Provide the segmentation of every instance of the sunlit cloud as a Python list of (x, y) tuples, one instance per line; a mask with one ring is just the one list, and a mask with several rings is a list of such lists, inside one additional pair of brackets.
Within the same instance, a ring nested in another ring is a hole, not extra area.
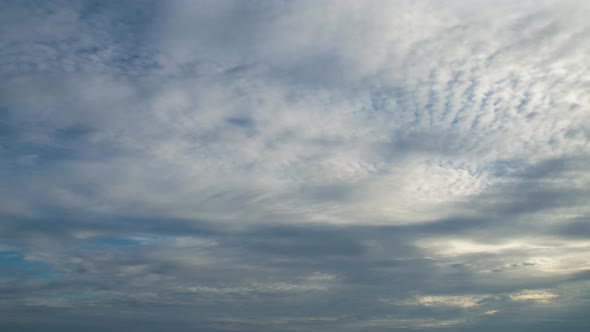
[(548, 291), (540, 290), (525, 290), (515, 294), (511, 294), (510, 297), (513, 301), (529, 301), (534, 303), (545, 304), (549, 304), (555, 301), (559, 296)]

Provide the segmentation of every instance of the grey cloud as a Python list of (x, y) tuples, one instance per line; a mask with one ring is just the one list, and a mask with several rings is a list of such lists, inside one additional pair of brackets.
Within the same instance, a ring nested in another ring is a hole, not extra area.
[(301, 1), (289, 2), (191, 1), (106, 3), (98, 1), (8, 1), (0, 17), (4, 29), (0, 33), (0, 180), (0, 273), (0, 308), (6, 315), (0, 326), (6, 330), (171, 331), (386, 331), (551, 330), (578, 331), (587, 328), (589, 252), (587, 202), (590, 197), (587, 103), (588, 6), (574, 1), (371, 1)]

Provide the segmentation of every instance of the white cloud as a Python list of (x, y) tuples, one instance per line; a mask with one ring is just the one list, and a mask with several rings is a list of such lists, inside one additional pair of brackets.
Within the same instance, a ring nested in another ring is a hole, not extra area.
[(497, 314), (500, 311), (498, 310), (491, 310), (487, 311), (481, 314), (484, 315), (489, 316)]
[(525, 290), (518, 293), (512, 294), (511, 293), (510, 298), (514, 301), (528, 301), (540, 304), (549, 304), (555, 301), (559, 296), (548, 291), (540, 290)]
[[(36, 76), (5, 81), (6, 106), (19, 109), (18, 122), (35, 120), (43, 130), (25, 133), (52, 146), (52, 130), (82, 124), (95, 128), (87, 145), (79, 147), (90, 150), (108, 146), (134, 154), (105, 165), (102, 161), (66, 163), (72, 178), (62, 186), (61, 204), (129, 211), (131, 206), (159, 214), (232, 221), (239, 217), (224, 207), (240, 201), (240, 218), (255, 221), (282, 214), (285, 219), (308, 219), (317, 222), (354, 223), (360, 219), (384, 224), (432, 220), (454, 212), (454, 205), (494, 183), (493, 162), (513, 158), (532, 161), (590, 150), (587, 137), (574, 134), (587, 125), (585, 71), (573, 68), (583, 61), (588, 45), (578, 34), (587, 27), (581, 12), (550, 2), (513, 4), (499, 3), (488, 11), (478, 12), (479, 5), (457, 1), (444, 5), (433, 2), (303, 2), (262, 6), (260, 13), (237, 3), (222, 4), (183, 2), (167, 3), (167, 19), (154, 27), (159, 43), (154, 54), (162, 54), (165, 67), (138, 80), (119, 78), (115, 68), (89, 78), (78, 72), (55, 84), (50, 76), (45, 83)], [(352, 200), (340, 196), (308, 199), (315, 189), (327, 186), (355, 187)], [(93, 197), (64, 198), (74, 185), (89, 181), (100, 188)], [(97, 36), (70, 28), (82, 24), (76, 19), (63, 21), (72, 35), (91, 39), (77, 44), (105, 42)], [(232, 30), (221, 30), (222, 22), (232, 22)], [(574, 46), (576, 52), (553, 51)], [(232, 118), (246, 121), (237, 125), (227, 121)], [(237, 14), (242, 10), (252, 10), (252, 16)], [(44, 24), (59, 26), (48, 17)], [(37, 97), (34, 103), (28, 96), (33, 92)], [(290, 81), (300, 75), (303, 82)], [(192, 64), (197, 72), (187, 71)], [(77, 66), (92, 65), (80, 61)]]
[(408, 302), (411, 304), (423, 306), (445, 306), (463, 308), (471, 308), (479, 306), (481, 300), (482, 300), (490, 296), (487, 295), (483, 296), (420, 296), (416, 298), (414, 302)]

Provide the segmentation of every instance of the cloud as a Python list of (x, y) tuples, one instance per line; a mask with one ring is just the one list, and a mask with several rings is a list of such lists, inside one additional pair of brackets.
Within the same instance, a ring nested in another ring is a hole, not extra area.
[(478, 306), (480, 301), (486, 297), (462, 296), (422, 296), (417, 298), (415, 302), (413, 302), (414, 305), (429, 306), (446, 306), (462, 308), (470, 308)]
[(545, 291), (530, 291), (526, 290), (519, 293), (510, 296), (511, 299), (515, 301), (530, 301), (542, 304), (549, 304), (558, 297), (558, 295)]
[(483, 315), (494, 315), (498, 313), (500, 311), (496, 310), (490, 310), (485, 312), (484, 311)]
[(5, 330), (126, 331), (131, 325), (146, 331), (260, 331), (278, 329), (307, 331), (474, 330), (583, 330), (587, 327), (588, 251), (590, 129), (587, 59), (590, 51), (588, 5), (574, 1), (372, 1), (298, 1), (290, 2), (192, 1), (111, 3), (67, 0), (44, 3), (33, 1), (8, 1), (0, 15), (0, 82), (0, 275), (1, 309), (11, 318), (0, 324)]

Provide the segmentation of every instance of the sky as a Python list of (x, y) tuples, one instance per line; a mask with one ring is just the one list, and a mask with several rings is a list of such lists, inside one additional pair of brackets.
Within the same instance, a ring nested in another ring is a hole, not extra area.
[(562, 0), (407, 0), (259, 0), (81, 1), (0, 0), (0, 36), (0, 330), (24, 332), (125, 331), (209, 332), (324, 331), (580, 332), (590, 328), (590, 2)]

